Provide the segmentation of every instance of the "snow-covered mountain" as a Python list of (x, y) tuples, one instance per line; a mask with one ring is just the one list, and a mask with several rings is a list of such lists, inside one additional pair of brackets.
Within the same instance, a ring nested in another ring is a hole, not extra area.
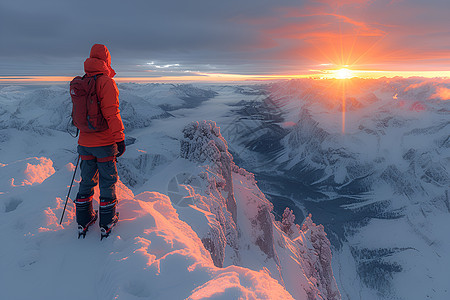
[[(242, 277), (246, 270), (263, 271), (276, 285), (275, 291), (283, 290), (295, 298), (310, 297), (331, 298), (336, 289), (328, 267), (327, 238), (331, 241), (333, 271), (342, 299), (448, 299), (450, 288), (445, 271), (450, 268), (450, 239), (447, 229), (450, 224), (450, 204), (448, 196), (450, 155), (449, 81), (439, 79), (403, 78), (374, 80), (332, 80), (294, 80), (268, 84), (226, 85), (119, 84), (122, 114), (127, 130), (127, 151), (118, 163), (121, 180), (129, 189), (121, 208), (126, 216), (126, 205), (144, 207), (146, 202), (160, 203), (157, 210), (167, 219), (163, 207), (173, 207), (180, 222), (189, 226), (196, 235), (195, 249), (203, 249), (209, 258), (208, 270), (226, 270), (231, 267), (237, 274), (229, 276), (204, 277), (203, 269), (181, 296), (193, 296), (193, 285), (211, 288), (218, 282), (227, 291), (220, 295), (228, 299), (243, 294), (264, 298), (264, 284), (256, 278), (250, 283)], [(38, 87), (0, 86), (0, 177), (5, 187), (0, 197), (5, 209), (0, 209), (0, 227), (9, 229), (22, 221), (18, 219), (27, 210), (34, 225), (15, 230), (22, 235), (30, 232), (45, 242), (31, 243), (30, 249), (40, 251), (42, 243), (47, 247), (52, 233), (35, 233), (37, 227), (47, 228), (42, 214), (34, 218), (35, 212), (50, 207), (57, 217), (61, 209), (55, 197), (64, 199), (70, 177), (66, 164), (76, 159), (75, 140), (66, 133), (70, 103), (67, 86)], [(134, 239), (148, 239), (147, 254), (163, 244), (143, 235), (150, 227), (135, 231), (131, 221), (126, 229), (124, 220), (117, 229), (117, 236), (133, 235), (125, 244), (132, 248), (114, 248), (113, 252), (134, 261), (137, 247)], [(125, 278), (116, 271), (115, 261), (111, 257), (107, 259), (108, 269), (94, 274), (107, 274), (114, 283), (107, 288), (101, 283), (102, 289), (110, 291), (141, 290), (144, 297), (154, 296), (143, 282), (125, 287), (117, 278)], [(83, 249), (71, 234), (73, 211), (69, 208), (69, 218), (63, 228), (55, 227), (62, 240), (77, 249)], [(281, 217), (287, 206), (293, 211), (298, 226), (286, 226)], [(42, 193), (41, 202), (23, 201), (29, 197), (12, 195), (27, 190), (34, 197)], [(27, 164), (46, 166), (31, 174), (48, 174), (26, 177)], [(97, 242), (97, 237), (88, 236), (91, 248), (100, 253), (104, 250)], [(23, 250), (31, 237), (26, 235), (18, 245)], [(167, 232), (166, 239), (178, 245), (178, 240)], [(15, 246), (3, 250), (22, 254)], [(60, 186), (49, 183), (60, 177)], [(30, 267), (41, 266), (46, 257)], [(12, 259), (7, 266), (18, 265)]]
[[(172, 132), (152, 132), (152, 123), (174, 117), (168, 111), (183, 111), (197, 106), (217, 93), (188, 86), (149, 86), (149, 95), (155, 89), (169, 98), (175, 90), (179, 102), (169, 108), (145, 96), (127, 95), (127, 87), (137, 86), (130, 84), (123, 89), (123, 115), (129, 131), (127, 154), (119, 163), (122, 180), (118, 186), (120, 221), (111, 237), (100, 243), (97, 228), (91, 229), (85, 240), (76, 240), (73, 203), (69, 202), (64, 222), (59, 226), (59, 218), (63, 211), (66, 192), (75, 166), (67, 161), (75, 161), (75, 141), (64, 132), (67, 116), (68, 96), (63, 87), (38, 88), (7, 87), (0, 90), (2, 106), (0, 198), (0, 238), (4, 243), (0, 250), (0, 296), (6, 299), (137, 299), (210, 299), (341, 299), (331, 268), (331, 248), (322, 225), (315, 225), (309, 216), (301, 227), (290, 221), (281, 225), (272, 214), (273, 206), (259, 189), (253, 175), (235, 164), (218, 127), (213, 121), (190, 122), (177, 134), (177, 128), (185, 122), (179, 120)], [(185, 94), (204, 97), (195, 106)], [(154, 150), (149, 146), (160, 141), (164, 144)], [(182, 135), (175, 144), (171, 134)], [(78, 177), (73, 186), (77, 191)], [(164, 194), (154, 190), (165, 189)]]
[[(353, 80), (344, 86), (340, 81), (294, 80), (271, 85), (266, 88), (267, 98), (257, 103), (252, 103), (240, 110), (242, 121), (231, 128), (241, 128), (240, 136), (246, 139), (234, 138), (238, 145), (231, 145), (238, 151), (241, 165), (256, 174), (260, 187), (274, 204), (278, 202), (296, 207), (305, 214), (312, 212), (315, 220), (324, 225), (334, 246), (334, 269), (343, 298), (352, 299), (444, 299), (449, 297), (450, 287), (442, 271), (450, 266), (450, 239), (444, 228), (450, 224), (450, 206), (448, 197), (450, 182), (450, 110), (447, 92), (450, 84), (447, 80), (403, 79), (397, 79)], [(274, 122), (280, 117), (278, 128), (274, 129)], [(345, 127), (343, 127), (343, 107), (345, 107)], [(253, 162), (246, 157), (258, 157)]]

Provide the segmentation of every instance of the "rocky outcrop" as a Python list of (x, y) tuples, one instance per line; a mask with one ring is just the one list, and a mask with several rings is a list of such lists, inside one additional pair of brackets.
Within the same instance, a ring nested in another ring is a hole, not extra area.
[(205, 248), (209, 250), (216, 266), (223, 267), (223, 263), (225, 258), (225, 249), (226, 245), (230, 246), (234, 251), (238, 251), (236, 244), (238, 233), (236, 226), (237, 220), (237, 210), (234, 195), (231, 171), (234, 165), (233, 159), (231, 155), (228, 151), (227, 143), (220, 133), (220, 128), (216, 126), (215, 122), (209, 121), (194, 122), (185, 127), (183, 131), (185, 137), (181, 142), (181, 149), (180, 156), (193, 162), (204, 165), (204, 171), (199, 174), (205, 183), (205, 189), (203, 192), (206, 197), (197, 198), (196, 206), (201, 209), (212, 213), (215, 217), (216, 224), (210, 224), (210, 229), (207, 236), (201, 238)]
[(308, 253), (314, 255), (308, 255), (308, 260), (309, 266), (307, 274), (308, 278), (313, 278), (317, 280), (317, 287), (327, 300), (334, 300), (341, 299), (341, 297), (334, 278), (331, 266), (332, 252), (331, 254), (330, 242), (326, 236), (323, 225), (313, 223), (311, 213), (302, 224), (301, 230), (306, 236), (310, 242), (313, 250)]
[(233, 185), (231, 178), (231, 170), (234, 164), (232, 156), (228, 151), (227, 143), (220, 133), (220, 128), (216, 126), (216, 123), (212, 121), (204, 121), (202, 122), (193, 122), (183, 129), (184, 138), (181, 142), (181, 157), (199, 163), (209, 163), (215, 172), (222, 177), (218, 183), (223, 191), (227, 193), (226, 198), (226, 205), (227, 209), (232, 215), (234, 222), (236, 222), (236, 202), (234, 198)]

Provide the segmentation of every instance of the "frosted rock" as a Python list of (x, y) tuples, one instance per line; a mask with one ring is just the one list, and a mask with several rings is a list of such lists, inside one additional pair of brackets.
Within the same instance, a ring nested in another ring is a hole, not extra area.
[[(276, 221), (272, 212), (273, 206), (258, 188), (253, 174), (235, 165), (232, 157), (227, 148), (227, 144), (215, 123), (211, 121), (191, 122), (183, 129), (184, 137), (181, 142), (181, 157), (199, 164), (199, 178), (204, 181), (205, 189), (196, 191), (197, 195), (195, 207), (214, 216), (207, 216), (208, 228), (206, 232), (196, 224), (193, 229), (201, 232), (200, 237), (204, 246), (210, 253), (215, 265), (219, 267), (225, 267), (230, 263), (241, 266), (259, 269), (264, 268), (297, 299), (322, 299), (339, 300), (340, 296), (331, 268), (331, 254), (330, 243), (321, 225), (315, 225), (309, 216), (301, 229), (294, 223), (295, 217), (291, 210), (287, 209), (281, 223)], [(251, 264), (243, 258), (248, 255), (264, 258), (265, 263), (260, 266)], [(252, 247), (256, 253), (248, 253)]]

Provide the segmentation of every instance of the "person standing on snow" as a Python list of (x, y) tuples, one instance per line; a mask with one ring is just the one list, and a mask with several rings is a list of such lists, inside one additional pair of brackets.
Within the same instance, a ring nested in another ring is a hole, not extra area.
[(78, 193), (75, 200), (76, 210), (76, 218), (78, 225), (79, 236), (85, 236), (87, 229), (97, 218), (97, 213), (93, 208), (93, 200), (94, 188), (99, 182), (100, 194), (100, 204), (99, 208), (102, 239), (108, 236), (112, 227), (116, 224), (118, 217), (116, 211), (117, 199), (115, 191), (115, 187), (118, 177), (116, 162), (116, 157), (120, 156), (125, 152), (124, 129), (119, 109), (119, 91), (113, 78), (116, 73), (111, 67), (111, 57), (106, 45), (96, 44), (91, 47), (90, 57), (84, 62), (85, 76), (95, 78), (96, 91), (102, 114), (108, 125), (106, 130), (98, 132), (86, 132), (80, 131), (78, 142), (78, 150), (81, 160), (81, 180)]

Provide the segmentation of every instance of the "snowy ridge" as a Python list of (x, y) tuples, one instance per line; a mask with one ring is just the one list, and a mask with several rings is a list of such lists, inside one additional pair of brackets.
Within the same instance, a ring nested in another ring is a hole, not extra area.
[[(99, 242), (99, 230), (94, 226), (90, 229), (85, 240), (77, 240), (73, 205), (68, 205), (64, 222), (59, 226), (59, 220), (64, 204), (65, 185), (70, 179), (74, 166), (70, 164), (63, 169), (48, 177), (40, 183), (36, 182), (32, 185), (3, 187), (0, 214), (0, 237), (4, 242), (0, 250), (0, 295), (2, 299), (60, 299), (62, 292), (64, 299), (143, 299), (207, 299), (213, 297), (224, 299), (240, 298), (255, 299), (292, 299), (291, 295), (273, 279), (264, 272), (235, 266), (220, 269), (214, 266), (210, 254), (206, 251), (197, 235), (188, 224), (180, 220), (168, 197), (154, 192), (146, 192), (136, 196), (120, 182), (118, 188), (119, 208), (121, 219), (112, 236), (103, 242)], [(25, 161), (1, 165), (2, 175), (13, 170), (24, 172), (27, 168)], [(47, 158), (40, 158), (35, 166), (47, 167), (49, 163)]]
[[(21, 130), (34, 131), (44, 135), (51, 135), (50, 129), (65, 131), (71, 126), (70, 110), (71, 104), (68, 86), (60, 85), (56, 86), (44, 87), (8, 86), (0, 88), (0, 129), (13, 128)], [(184, 107), (194, 107), (203, 101), (215, 96), (215, 92), (208, 89), (203, 89), (183, 84), (178, 85), (166, 84), (143, 84), (123, 83), (118, 85), (120, 92), (120, 103), (121, 115), (125, 126), (129, 131), (134, 129), (148, 127), (153, 119), (167, 118), (171, 116), (168, 111)]]
[(53, 86), (49, 88), (38, 88), (32, 89), (22, 86), (10, 86), (0, 89), (0, 129), (13, 128), (21, 130), (28, 130), (37, 132), (41, 134), (50, 135), (52, 131), (49, 129), (65, 130), (69, 121), (68, 118), (67, 108), (70, 103), (70, 98), (67, 89), (61, 87)]
[(227, 148), (227, 143), (220, 133), (220, 128), (218, 128), (214, 122), (194, 122), (183, 129), (184, 138), (181, 142), (181, 157), (188, 159), (197, 163), (209, 163), (213, 171), (219, 175), (218, 179), (210, 182), (209, 189), (214, 188), (214, 184), (221, 187), (222, 190), (228, 194), (225, 202), (227, 210), (232, 216), (234, 222), (236, 222), (236, 202), (234, 198), (233, 183), (231, 175), (232, 168), (235, 167), (232, 157)]
[[(280, 229), (281, 225), (275, 221), (272, 212), (273, 206), (259, 189), (253, 175), (235, 165), (227, 149), (227, 145), (215, 123), (211, 121), (189, 123), (184, 130), (184, 138), (181, 142), (181, 156), (199, 164), (197, 175), (205, 189), (189, 187), (189, 197), (193, 198), (193, 208), (205, 213), (205, 220), (209, 221), (210, 227), (202, 241), (213, 257), (221, 258), (219, 266), (233, 264), (254, 269), (263, 269), (276, 279), (297, 299), (341, 299), (331, 268), (331, 252), (330, 245), (322, 226), (316, 226), (309, 216), (301, 228), (293, 225), (293, 232), (288, 235)], [(229, 211), (237, 206), (236, 217)]]

